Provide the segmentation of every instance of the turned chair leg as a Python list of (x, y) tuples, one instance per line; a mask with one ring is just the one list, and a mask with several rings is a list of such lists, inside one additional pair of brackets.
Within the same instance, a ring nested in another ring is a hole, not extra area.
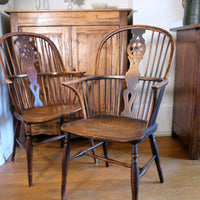
[(14, 141), (13, 146), (13, 150), (11, 160), (12, 161), (16, 160), (15, 159), (16, 148), (17, 144), (17, 140), (19, 137), (20, 133), (21, 121), (17, 120), (16, 122), (15, 129)]
[[(104, 157), (107, 158), (108, 158), (107, 144), (107, 142), (105, 140), (103, 144)], [(109, 162), (106, 161), (105, 163), (107, 168), (108, 166), (109, 168)]]
[(65, 200), (66, 185), (67, 181), (67, 175), (69, 166), (70, 156), (70, 134), (68, 134), (64, 141), (64, 148), (62, 160), (62, 178), (61, 193), (61, 199), (64, 200)]
[(132, 196), (132, 200), (138, 200), (139, 183), (139, 175), (138, 158), (138, 151), (137, 144), (132, 144), (132, 150), (131, 154), (132, 158), (131, 165), (131, 182)]
[(160, 162), (159, 154), (156, 142), (155, 137), (154, 135), (150, 135), (149, 137), (152, 151), (153, 155), (154, 155), (156, 156), (155, 161), (157, 167), (158, 175), (159, 173), (160, 182), (163, 183), (164, 183), (164, 179), (161, 167)]
[(33, 152), (32, 137), (31, 130), (31, 126), (25, 125), (26, 141), (26, 147), (27, 159), (28, 173), (28, 177), (29, 187), (32, 187), (32, 162)]

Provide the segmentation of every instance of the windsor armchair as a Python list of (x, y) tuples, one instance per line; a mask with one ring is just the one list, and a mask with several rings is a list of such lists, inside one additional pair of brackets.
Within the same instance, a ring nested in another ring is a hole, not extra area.
[[(16, 145), (18, 143), (22, 148), (26, 150), (27, 154), (28, 178), (29, 186), (32, 186), (32, 162), (33, 146), (57, 140), (63, 139), (64, 135), (62, 134), (46, 138), (44, 140), (35, 142), (33, 140), (32, 125), (39, 124), (55, 120), (60, 120), (61, 125), (64, 121), (64, 117), (72, 114), (80, 110), (80, 105), (76, 101), (75, 94), (68, 89), (61, 86), (61, 82), (66, 81), (73, 80), (82, 76), (83, 72), (68, 72), (64, 71), (64, 67), (59, 53), (56, 47), (52, 41), (43, 35), (32, 33), (15, 32), (4, 35), (0, 39), (0, 64), (4, 73), (10, 97), (14, 106), (14, 116), (16, 120), (15, 132), (12, 159), (14, 162)], [(21, 130), (25, 131), (25, 145), (22, 144), (20, 135), (24, 134)]]
[[(134, 25), (115, 30), (106, 36), (102, 41), (99, 46), (96, 59), (96, 68), (105, 66), (99, 70), (105, 71), (107, 75), (100, 75), (92, 77), (88, 77), (69, 82), (64, 82), (63, 85), (75, 91), (78, 96), (81, 103), (83, 118), (77, 121), (65, 123), (61, 126), (61, 130), (66, 133), (64, 148), (62, 170), (62, 189), (61, 193), (62, 199), (65, 199), (66, 183), (69, 162), (73, 159), (85, 155), (104, 160), (107, 168), (110, 163), (122, 165), (131, 169), (131, 178), (132, 200), (138, 200), (139, 180), (147, 171), (151, 163), (155, 160), (160, 181), (162, 184), (164, 181), (163, 174), (161, 169), (159, 155), (154, 134), (157, 129), (156, 120), (163, 94), (166, 86), (168, 82), (167, 79), (170, 69), (174, 52), (174, 41), (170, 33), (160, 28), (150, 26)], [(131, 162), (127, 163), (109, 158), (107, 150), (107, 142), (119, 142), (131, 144)], [(70, 135), (73, 134), (98, 141), (93, 147), (84, 150), (73, 156), (70, 155)], [(138, 164), (138, 149), (137, 145), (146, 138), (149, 138), (151, 146), (152, 156), (145, 166), (140, 168)], [(111, 75), (112, 65), (119, 66), (125, 65), (129, 66), (125, 75), (119, 71), (117, 75)], [(103, 144), (104, 156), (95, 155), (90, 153), (91, 148), (95, 148)], [(81, 91), (78, 91), (73, 85), (80, 84)], [(118, 49), (112, 49), (114, 43), (118, 44)], [(127, 43), (123, 38), (128, 35), (129, 40)], [(102, 52), (104, 56), (103, 61), (101, 58)], [(107, 50), (105, 52), (105, 45)]]

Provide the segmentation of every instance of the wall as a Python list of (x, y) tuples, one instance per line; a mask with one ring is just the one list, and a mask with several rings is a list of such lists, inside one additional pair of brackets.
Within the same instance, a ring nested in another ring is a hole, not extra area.
[[(95, 2), (107, 2), (109, 7), (123, 8), (127, 8), (132, 2), (133, 1), (127, 0), (108, 0), (110, 1), (102, 0), (75, 0), (73, 1), (79, 2), (83, 2), (83, 5), (82, 3), (81, 8), (86, 9), (92, 9), (91, 4)], [(67, 8), (67, 3), (64, 2), (64, 0), (55, 0), (57, 1), (51, 0), (40, 0), (40, 9), (63, 9)], [(35, 0), (28, 0), (30, 1), (24, 0), (15, 0), (14, 3), (15, 9), (35, 9)], [(78, 8), (78, 6), (74, 4), (74, 8)], [(36, 0), (36, 2), (39, 2), (39, 0)], [(130, 1), (131, 3), (129, 3)]]
[[(181, 26), (182, 24), (183, 13), (182, 2), (181, 0), (145, 0), (106, 0), (103, 1), (108, 3), (109, 7), (124, 8), (132, 8), (138, 12), (134, 12), (133, 23), (136, 24), (147, 24), (161, 27), (167, 30), (174, 27)], [(174, 72), (174, 71), (174, 61), (172, 70), (169, 79), (169, 84), (166, 90), (164, 97), (159, 114), (158, 120), (159, 128), (157, 134), (162, 136), (171, 134), (172, 119), (173, 99)], [(1, 12), (7, 9), (35, 9), (35, 0), (10, 0), (8, 4), (0, 7)], [(56, 0), (58, 1), (50, 0), (41, 0), (40, 9), (63, 9), (67, 8), (67, 3), (64, 2), (64, 0)], [(82, 3), (81, 8), (89, 9), (92, 8), (91, 4), (98, 1), (103, 2), (100, 0), (83, 0)], [(4, 107), (0, 108), (1, 120), (2, 120), (2, 113), (7, 112), (7, 103)], [(4, 105), (5, 102), (7, 102), (5, 94), (5, 99), (1, 99), (0, 103)], [(2, 87), (3, 82), (1, 77), (1, 92), (6, 91)], [(7, 156), (2, 159), (0, 154), (0, 165), (7, 157)], [(8, 146), (12, 146), (12, 138), (10, 138), (10, 143), (9, 141)], [(1, 137), (4, 132), (1, 127), (0, 131)], [(13, 128), (11, 123), (7, 130)], [(0, 146), (3, 140), (0, 137)], [(76, 2), (80, 2), (82, 0), (76, 0)], [(174, 37), (175, 37), (175, 33), (172, 33)], [(77, 5), (73, 7), (78, 8)], [(5, 119), (6, 119), (4, 115), (3, 117)], [(1, 122), (0, 127), (2, 126)], [(12, 132), (12, 130), (9, 131)]]
[[(8, 93), (6, 85), (4, 81), (3, 73), (0, 69), (0, 166), (4, 164), (12, 152), (14, 132), (13, 129), (13, 121), (12, 116), (10, 112), (10, 106), (9, 102)], [(10, 0), (8, 4), (0, 6), (0, 36), (5, 33), (9, 31), (9, 18), (2, 12), (6, 9), (13, 9), (13, 0)]]
[[(14, 9), (14, 0), (9, 0), (9, 2), (8, 3), (4, 5), (0, 5), (0, 13), (4, 13), (4, 10), (10, 9), (10, 10)], [(1, 31), (1, 26), (0, 29)]]
[[(165, 29), (169, 31), (171, 29), (169, 28), (177, 27), (182, 25), (183, 13), (182, 1), (180, 0), (153, 0), (149, 1), (145, 0), (133, 0), (133, 7), (137, 12), (134, 13), (133, 22), (135, 24), (147, 24), (157, 26)], [(169, 78), (169, 83), (165, 92), (165, 94), (162, 102), (157, 121), (159, 125), (158, 132), (157, 134), (162, 136), (169, 135), (171, 134), (172, 124), (173, 97), (174, 78), (175, 60), (174, 58), (174, 60), (171, 72)], [(175, 32), (171, 32), (175, 39), (176, 38), (176, 34)]]
[[(134, 12), (133, 21), (134, 24), (147, 24), (161, 27), (167, 30), (173, 27), (181, 26), (182, 24), (183, 13), (182, 2), (181, 0), (150, 0), (152, 1), (144, 0), (106, 0), (73, 0), (77, 2), (83, 1), (81, 2), (85, 3), (80, 7), (88, 9), (92, 8), (91, 4), (95, 2), (108, 2), (109, 7), (128, 8), (126, 7), (132, 8), (138, 12)], [(170, 135), (172, 123), (173, 98), (174, 73), (174, 68), (175, 66), (173, 62), (172, 70), (169, 79), (169, 84), (167, 87), (161, 107), (159, 114), (158, 121), (159, 125), (158, 134), (161, 135)], [(58, 1), (50, 0), (40, 0), (41, 4), (40, 8), (43, 9), (47, 8), (52, 9), (60, 9), (67, 8), (67, 4), (62, 0), (56, 0)], [(35, 0), (28, 0), (30, 1), (22, 0), (15, 0), (14, 5), (15, 9), (35, 9)], [(175, 33), (172, 33), (174, 37), (175, 37)], [(74, 8), (78, 8), (75, 5)]]

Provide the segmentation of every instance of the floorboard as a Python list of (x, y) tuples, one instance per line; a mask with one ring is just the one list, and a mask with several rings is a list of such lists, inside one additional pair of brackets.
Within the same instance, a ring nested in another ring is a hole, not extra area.
[[(18, 148), (16, 155), (16, 161), (12, 163), (9, 159), (6, 164), (0, 167), (0, 199), (9, 200), (60, 200), (61, 166), (62, 149), (60, 147), (60, 143), (56, 142), (34, 147), (33, 172), (33, 188), (28, 188), (26, 161), (26, 156), (25, 152)], [(160, 183), (154, 162), (148, 171), (140, 180), (139, 199), (144, 200), (200, 200), (200, 161), (196, 160), (189, 160), (188, 154), (178, 140), (170, 137), (158, 137), (157, 140), (165, 181), (164, 185)], [(83, 156), (70, 162), (67, 191), (66, 194), (68, 200), (131, 200), (130, 181), (130, 169), (117, 165), (111, 164), (109, 168), (106, 168), (104, 162), (100, 161), (98, 166), (94, 165), (92, 158)], [(120, 160), (130, 162), (130, 153), (131, 147), (123, 144), (110, 143), (108, 147), (110, 157), (120, 159)], [(139, 145), (139, 163), (142, 164), (151, 157), (150, 147), (147, 139), (145, 142)], [(88, 141), (80, 139), (74, 139), (72, 143), (72, 154), (81, 149), (81, 146), (88, 146)], [(97, 151), (101, 154), (103, 149), (99, 148)]]

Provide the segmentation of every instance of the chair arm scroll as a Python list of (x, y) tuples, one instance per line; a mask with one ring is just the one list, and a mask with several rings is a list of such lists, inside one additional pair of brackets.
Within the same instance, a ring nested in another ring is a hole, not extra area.
[(4, 78), (5, 82), (8, 84), (13, 84), (13, 81), (8, 78)]
[(152, 85), (152, 89), (160, 89), (164, 87), (168, 84), (168, 80), (164, 79), (162, 81), (157, 83), (154, 85)]

